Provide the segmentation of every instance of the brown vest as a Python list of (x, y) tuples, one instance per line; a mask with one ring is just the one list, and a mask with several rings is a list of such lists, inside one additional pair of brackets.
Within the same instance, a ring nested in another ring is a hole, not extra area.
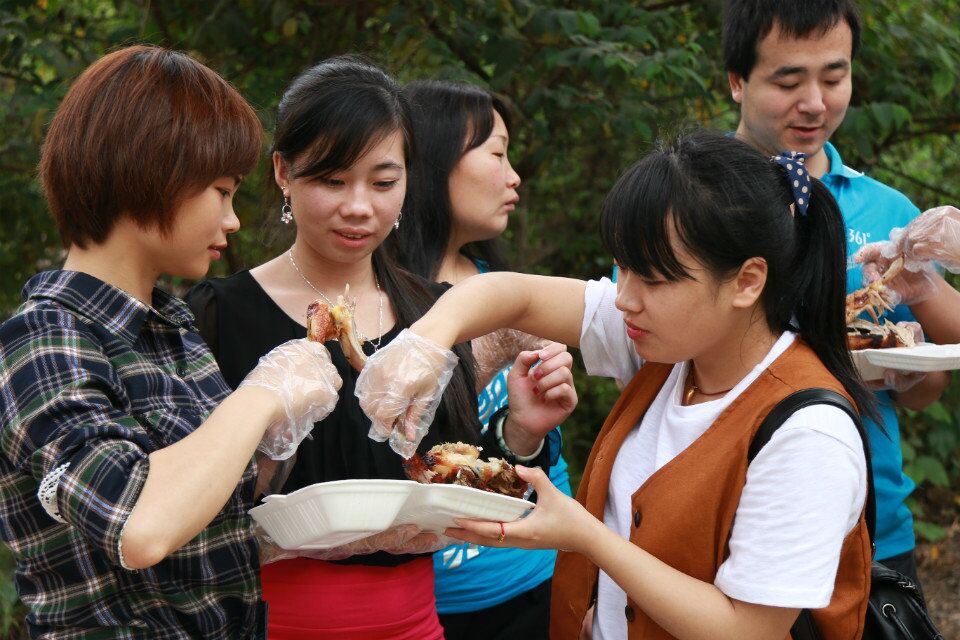
[[(810, 348), (798, 340), (725, 410), (704, 434), (654, 474), (632, 495), (633, 524), (630, 541), (681, 572), (712, 584), (720, 566), (729, 553), (728, 545), (733, 521), (746, 478), (748, 446), (763, 419), (778, 402), (798, 389), (820, 387), (836, 391), (850, 399), (840, 383), (828, 372)], [(599, 520), (603, 518), (613, 463), (626, 436), (637, 425), (667, 379), (673, 365), (647, 364), (630, 382), (609, 415), (591, 451), (576, 498)], [(827, 608), (812, 611), (825, 640), (860, 639), (869, 591), (871, 555), (867, 528), (861, 513), (860, 523), (844, 539), (833, 595)], [(551, 640), (576, 640), (595, 593), (599, 569), (581, 554), (559, 552), (552, 585)], [(673, 639), (630, 599), (624, 612), (630, 640)]]

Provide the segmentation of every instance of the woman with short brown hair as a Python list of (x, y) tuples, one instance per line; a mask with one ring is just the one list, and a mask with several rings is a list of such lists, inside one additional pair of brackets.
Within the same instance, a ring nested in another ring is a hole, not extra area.
[(292, 451), (309, 426), (332, 408), (340, 382), (322, 346), (295, 340), (266, 355), (239, 390), (231, 394), (183, 302), (154, 286), (160, 275), (201, 278), (239, 225), (231, 203), (242, 176), (255, 168), (262, 131), (254, 111), (230, 84), (186, 54), (139, 45), (111, 53), (90, 66), (71, 87), (51, 123), (43, 149), (39, 175), (68, 253), (63, 268), (37, 274), (24, 285), (24, 304), (0, 329), (0, 533), (17, 560), (16, 587), (29, 612), (26, 621), (31, 637), (84, 638), (261, 638), (265, 620), (260, 601), (256, 543), (249, 533), (255, 471), (251, 456), (258, 447), (277, 456)]

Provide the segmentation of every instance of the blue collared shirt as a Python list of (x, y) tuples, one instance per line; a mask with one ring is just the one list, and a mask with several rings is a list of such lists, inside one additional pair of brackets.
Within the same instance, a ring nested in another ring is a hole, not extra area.
[(151, 453), (175, 443), (194, 431), (230, 392), (208, 348), (193, 329), (193, 317), (185, 303), (155, 288), (152, 307), (88, 274), (54, 270), (36, 275), (23, 287), (24, 305), (0, 327), (0, 534), (17, 561), (16, 588), (29, 610), (27, 624), (31, 637), (176, 639), (252, 637), (261, 625), (257, 550), (247, 513), (253, 499), (255, 465), (249, 464), (237, 488), (212, 523), (192, 540), (153, 567), (136, 571), (124, 568), (120, 544), (122, 530), (146, 480)]
[[(898, 421), (891, 397), (887, 392), (876, 392), (876, 397), (886, 433), (882, 433), (874, 422), (865, 422), (871, 445), (874, 482), (877, 502), (876, 558), (883, 559), (909, 551), (915, 547), (912, 516), (904, 501), (915, 487), (915, 483), (903, 472), (903, 468)], [(866, 243), (887, 240), (892, 229), (904, 226), (920, 213), (919, 209), (902, 193), (874, 179), (844, 165), (836, 148), (828, 142), (824, 147), (831, 169), (821, 179), (837, 201), (847, 227), (847, 256), (851, 256)], [(854, 291), (862, 286), (862, 273), (859, 265), (848, 263), (847, 280), (847, 292)], [(915, 319), (906, 305), (899, 305), (887, 317), (892, 322)]]

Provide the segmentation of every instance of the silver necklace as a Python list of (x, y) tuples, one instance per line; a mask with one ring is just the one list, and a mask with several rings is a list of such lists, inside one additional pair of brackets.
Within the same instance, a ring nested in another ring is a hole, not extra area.
[[(376, 341), (369, 340), (357, 329), (358, 338), (363, 342), (369, 341), (373, 346), (375, 351), (379, 349), (382, 339), (383, 298), (381, 292), (379, 281), (374, 272), (374, 278), (378, 296), (378, 325), (377, 330), (378, 336)], [(296, 262), (292, 252), (292, 246), (287, 253), (290, 262), (293, 268), (302, 280), (322, 298), (326, 302), (332, 307), (336, 304), (332, 301), (303, 274)]]

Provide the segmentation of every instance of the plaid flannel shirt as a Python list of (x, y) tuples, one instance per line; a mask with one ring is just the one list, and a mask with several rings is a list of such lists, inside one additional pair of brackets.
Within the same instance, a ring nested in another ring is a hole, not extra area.
[(258, 637), (265, 620), (259, 589), (257, 549), (246, 512), (253, 502), (254, 466), (250, 464), (226, 505), (209, 526), (179, 550), (151, 568), (135, 571), (124, 568), (119, 544), (123, 528), (145, 482), (151, 453), (177, 442), (197, 428), (229, 391), (211, 354), (193, 328), (193, 317), (183, 302), (156, 288), (153, 308), (88, 274), (53, 270), (33, 277), (24, 288), (24, 305), (0, 327), (0, 534), (17, 560), (16, 587), (28, 610), (27, 623), (31, 636), (64, 639), (121, 638), (181, 639)]

